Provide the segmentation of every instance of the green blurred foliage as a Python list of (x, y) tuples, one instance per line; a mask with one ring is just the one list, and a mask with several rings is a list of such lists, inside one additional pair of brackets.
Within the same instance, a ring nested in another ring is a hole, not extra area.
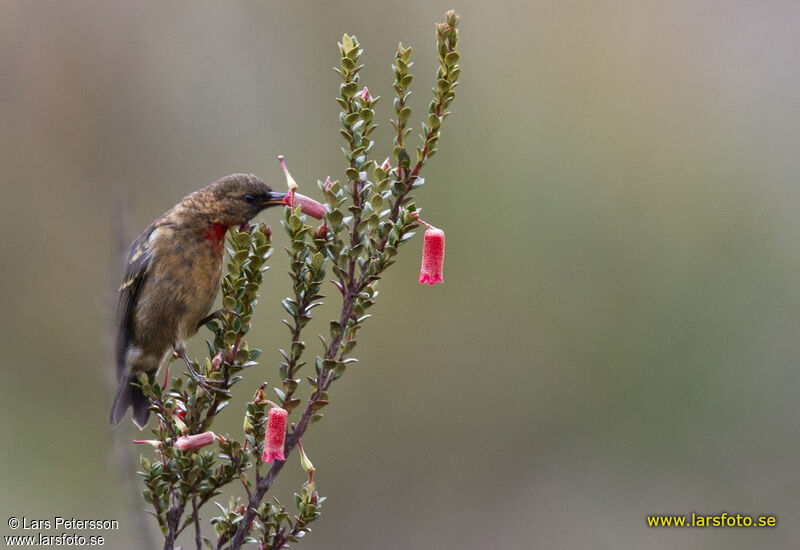
[[(281, 182), (276, 154), (285, 154), (301, 187), (314, 196), (316, 179), (344, 177), (337, 116), (336, 42), (344, 32), (355, 33), (365, 48), (363, 81), (373, 94), (391, 98), (391, 64), (398, 41), (415, 48), (413, 109), (424, 113), (435, 68), (433, 25), (450, 6), (460, 11), (462, 83), (417, 200), (428, 220), (447, 231), (446, 284), (432, 288), (416, 284), (421, 238), (405, 246), (359, 339), (359, 362), (334, 390), (325, 417), (304, 438), (319, 490), (330, 499), (303, 548), (787, 548), (800, 546), (797, 502), (800, 418), (797, 327), (800, 314), (798, 198), (800, 128), (799, 11), (794, 2), (553, 2), (374, 3), (55, 2), (10, 0), (0, 6), (0, 158), (1, 167), (0, 346), (4, 375), (0, 390), (0, 518), (69, 516), (120, 519), (121, 531), (108, 534), (110, 548), (141, 548), (127, 474), (136, 467), (128, 441), (142, 435), (131, 426), (109, 429), (113, 311), (123, 249), (149, 222), (186, 194), (228, 173), (243, 171)], [(280, 302), (291, 290), (285, 257), (274, 256), (248, 341), (264, 350), (260, 377), (251, 369), (241, 386), (278, 381), (279, 348), (289, 341)], [(646, 513), (777, 514), (776, 530), (655, 530), (645, 528)], [(376, 157), (391, 154), (390, 102), (377, 105)], [(291, 464), (274, 489), (287, 500), (305, 473)], [(240, 412), (249, 390), (226, 409), (220, 430), (241, 430)], [(336, 304), (315, 310), (323, 333)], [(195, 356), (204, 353), (203, 332), (191, 344)]]

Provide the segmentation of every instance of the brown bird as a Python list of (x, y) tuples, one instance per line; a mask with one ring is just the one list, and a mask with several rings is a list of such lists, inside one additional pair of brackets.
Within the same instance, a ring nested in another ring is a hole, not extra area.
[(246, 223), (268, 206), (284, 204), (285, 193), (275, 192), (255, 175), (233, 174), (187, 196), (156, 220), (132, 243), (128, 254), (124, 281), (120, 289), (117, 319), (116, 362), (119, 384), (110, 415), (110, 424), (117, 425), (131, 407), (133, 422), (143, 429), (149, 418), (149, 403), (139, 387), (132, 385), (139, 373), (155, 374), (168, 355), (174, 351), (185, 361), (193, 378), (202, 386), (207, 387), (209, 382), (194, 371), (185, 351), (185, 342), (209, 319), (208, 315), (220, 286), (225, 236), (230, 227)]

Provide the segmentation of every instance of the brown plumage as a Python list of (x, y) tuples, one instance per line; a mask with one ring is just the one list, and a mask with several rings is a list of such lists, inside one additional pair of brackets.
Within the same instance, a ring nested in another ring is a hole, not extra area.
[(229, 227), (247, 222), (269, 205), (283, 204), (286, 194), (273, 192), (267, 184), (253, 175), (233, 174), (187, 196), (150, 225), (132, 244), (128, 254), (124, 281), (120, 289), (117, 324), (116, 362), (119, 384), (110, 415), (110, 424), (117, 425), (125, 415), (128, 408), (132, 408), (132, 419), (141, 429), (146, 425), (149, 415), (149, 403), (139, 388), (131, 384), (142, 371), (154, 375), (169, 354), (174, 351), (181, 355), (191, 370), (183, 343), (198, 331), (199, 323), (208, 315), (219, 287), (222, 267), (225, 235)]

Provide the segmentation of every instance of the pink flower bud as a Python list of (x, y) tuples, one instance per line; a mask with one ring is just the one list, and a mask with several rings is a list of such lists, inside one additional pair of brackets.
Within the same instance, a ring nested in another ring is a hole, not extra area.
[(332, 186), (333, 182), (330, 177), (331, 176), (327, 176), (323, 185), (324, 190), (326, 191), (330, 190), (331, 186)]
[(380, 167), (383, 171), (388, 173), (391, 169), (391, 165), (389, 156), (383, 162)]
[(364, 101), (370, 101), (371, 97), (369, 91), (367, 87), (364, 87), (361, 94), (361, 99)]
[(222, 363), (222, 352), (218, 352), (212, 359), (211, 362), (212, 366), (214, 369), (218, 369)]
[(276, 459), (281, 461), (285, 460), (284, 451), (284, 447), (288, 414), (287, 410), (280, 408), (271, 408), (268, 413), (268, 421), (266, 429), (262, 461), (269, 463)]
[(442, 271), (443, 261), (445, 249), (445, 236), (442, 230), (431, 227), (424, 233), (424, 240), (422, 261), (419, 279), (420, 284), (427, 283), (432, 286), (438, 282), (443, 282)]
[(179, 437), (175, 442), (174, 447), (179, 450), (185, 452), (197, 450), (214, 442), (216, 435), (210, 431), (209, 431), (198, 434)]
[(177, 401), (176, 403), (174, 416), (181, 421), (184, 421), (186, 417), (187, 411), (185, 404), (181, 401)]

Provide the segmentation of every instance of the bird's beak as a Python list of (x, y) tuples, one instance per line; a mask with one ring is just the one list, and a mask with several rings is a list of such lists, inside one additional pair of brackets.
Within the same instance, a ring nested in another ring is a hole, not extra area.
[(273, 205), (280, 205), (284, 204), (284, 201), (287, 195), (286, 193), (283, 193), (271, 191), (268, 196), (267, 200), (262, 203), (264, 206)]

